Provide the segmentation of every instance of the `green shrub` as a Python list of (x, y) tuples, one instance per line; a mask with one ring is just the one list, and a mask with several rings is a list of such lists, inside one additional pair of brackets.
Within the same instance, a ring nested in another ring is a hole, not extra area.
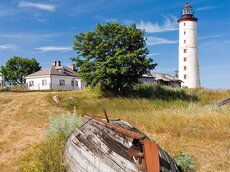
[(82, 122), (82, 117), (77, 117), (73, 114), (69, 113), (65, 114), (60, 115), (62, 116), (56, 117), (50, 117), (50, 126), (46, 131), (46, 140), (35, 147), (30, 149), (27, 154), (27, 155), (22, 158), (21, 165), (23, 171), (28, 172), (59, 172), (64, 171), (63, 150), (64, 152), (65, 145), (68, 138), (75, 128), (80, 126)]
[(5, 87), (7, 88), (0, 89), (0, 92), (15, 92), (19, 93), (24, 92), (28, 92), (29, 91), (26, 86), (22, 85), (15, 85), (11, 87)]
[(177, 100), (183, 100), (194, 101), (198, 100), (198, 97), (195, 92), (189, 93), (182, 89), (168, 87), (164, 86), (160, 86), (153, 84), (139, 84), (141, 85), (137, 85), (131, 92), (130, 90), (129, 96), (132, 97), (144, 98), (153, 99), (159, 99), (168, 101)]
[(192, 156), (186, 153), (181, 152), (175, 159), (178, 166), (181, 168), (182, 172), (194, 172), (195, 170), (195, 164), (192, 158)]
[(73, 114), (72, 113), (69, 113), (65, 114), (60, 115), (62, 116), (57, 117), (51, 116), (49, 122), (50, 120), (50, 127), (46, 130), (46, 134), (47, 138), (51, 138), (55, 137), (60, 138), (67, 138), (73, 131), (76, 127), (80, 126), (80, 125), (82, 122), (82, 117), (77, 117)]

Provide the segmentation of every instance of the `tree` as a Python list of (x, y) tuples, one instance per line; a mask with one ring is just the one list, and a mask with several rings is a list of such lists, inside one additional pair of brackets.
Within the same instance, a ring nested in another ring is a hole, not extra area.
[(12, 84), (22, 84), (25, 82), (24, 77), (41, 69), (41, 65), (40, 67), (39, 64), (36, 60), (35, 58), (30, 59), (16, 56), (14, 56), (7, 61), (5, 65), (0, 67), (0, 71), (4, 76), (6, 81)]
[(139, 83), (138, 78), (152, 69), (154, 69), (157, 64), (151, 64), (153, 60), (146, 57), (149, 52), (147, 48), (145, 48), (146, 44), (146, 40), (144, 37), (144, 31), (137, 29), (135, 24), (127, 27), (116, 22), (112, 23), (108, 23), (104, 25), (98, 24), (97, 23), (96, 28), (94, 31), (86, 33), (80, 33), (76, 35), (74, 44), (73, 48), (77, 51), (77, 57), (71, 59), (76, 62), (76, 66), (78, 67), (79, 73), (88, 86), (94, 87), (98, 85), (102, 90), (109, 91), (116, 94), (123, 95), (131, 88), (136, 84)]

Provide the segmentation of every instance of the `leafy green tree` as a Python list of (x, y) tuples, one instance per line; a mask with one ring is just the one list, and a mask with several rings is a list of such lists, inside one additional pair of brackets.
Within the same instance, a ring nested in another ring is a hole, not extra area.
[(40, 67), (39, 64), (36, 60), (35, 58), (30, 59), (16, 56), (14, 56), (7, 61), (6, 64), (0, 67), (0, 71), (4, 76), (6, 81), (12, 84), (22, 84), (25, 82), (24, 77), (41, 69), (41, 65)]
[(102, 90), (111, 92), (115, 94), (124, 95), (131, 88), (138, 83), (139, 83), (138, 78), (152, 69), (154, 69), (157, 64), (152, 64), (153, 59), (146, 58), (149, 52), (146, 47), (146, 40), (144, 37), (144, 31), (137, 29), (135, 24), (131, 25), (127, 27), (116, 22), (112, 23), (108, 23), (104, 25), (98, 24), (97, 23), (96, 28), (94, 31), (86, 33), (79, 33), (76, 37), (73, 48), (77, 51), (77, 57), (71, 59), (75, 61), (79, 71), (78, 71), (80, 75), (87, 84), (92, 87), (99, 86)]

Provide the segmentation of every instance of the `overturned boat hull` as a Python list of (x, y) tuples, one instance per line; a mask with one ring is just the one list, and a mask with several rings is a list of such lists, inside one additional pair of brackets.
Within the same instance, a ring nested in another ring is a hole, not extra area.
[[(117, 132), (110, 127), (104, 124), (93, 119), (87, 119), (87, 121), (80, 127), (75, 130), (71, 135), (68, 140), (64, 154), (66, 169), (66, 171), (71, 172), (134, 172), (138, 172), (142, 168), (138, 164), (138, 160), (134, 157), (130, 156), (129, 152), (128, 152), (133, 143), (133, 139), (123, 135)], [(165, 151), (163, 151), (157, 144), (159, 156), (159, 163), (160, 171), (169, 172), (178, 172), (179, 170), (176, 164)], [(137, 129), (133, 127), (128, 123), (124, 121), (120, 120), (110, 120), (111, 123), (116, 125), (127, 130), (138, 133), (142, 135), (149, 140), (150, 140), (147, 136)]]

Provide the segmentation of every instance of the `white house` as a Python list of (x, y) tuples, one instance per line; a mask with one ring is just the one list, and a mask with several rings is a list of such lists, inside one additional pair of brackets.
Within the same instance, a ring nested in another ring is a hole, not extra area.
[(44, 69), (29, 75), (25, 77), (26, 79), (26, 83), (28, 87), (29, 90), (77, 90), (82, 89), (84, 86), (85, 88), (84, 84), (81, 79), (78, 75), (75, 69), (75, 66), (73, 65), (69, 67), (65, 67), (61, 65), (61, 61), (55, 61), (51, 67)]
[(181, 83), (184, 81), (182, 81), (176, 77), (169, 74), (162, 73), (157, 73), (153, 72), (146, 74), (142, 75), (142, 77), (138, 79), (143, 83), (150, 84), (155, 84), (163, 86), (169, 86), (175, 88), (181, 88)]
[(4, 77), (0, 72), (0, 89), (4, 88), (5, 84)]

